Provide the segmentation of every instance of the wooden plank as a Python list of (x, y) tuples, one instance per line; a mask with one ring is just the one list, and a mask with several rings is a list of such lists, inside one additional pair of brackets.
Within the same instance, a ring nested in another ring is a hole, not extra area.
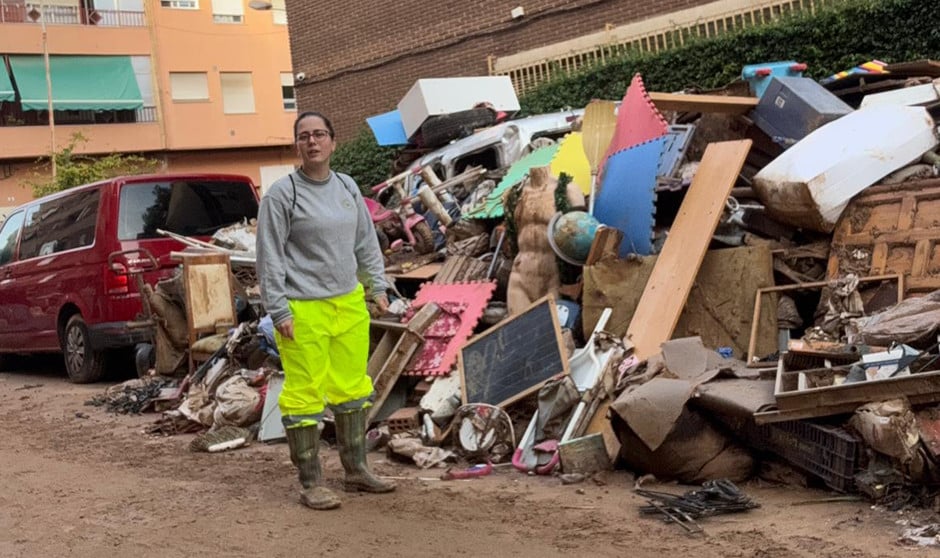
[(623, 240), (624, 233), (618, 229), (612, 227), (602, 226), (598, 228), (594, 238), (586, 261), (585, 266), (593, 265), (602, 260), (608, 258), (618, 258), (620, 246)]
[(940, 77), (940, 62), (927, 59), (897, 63), (887, 65), (885, 69), (894, 74), (912, 77), (928, 76), (934, 78)]
[(367, 373), (374, 381), (392, 354), (394, 349), (404, 333), (401, 329), (385, 329), (379, 342), (369, 357), (367, 365)]
[(711, 143), (707, 148), (674, 222), (632, 319), (625, 338), (634, 344), (636, 357), (644, 360), (659, 351), (660, 345), (671, 337), (722, 213), (725, 202), (736, 180), (752, 144), (750, 140)]
[(910, 275), (913, 277), (920, 277), (927, 274), (928, 263), (933, 246), (933, 242), (930, 240), (921, 240), (916, 243), (915, 247), (913, 260), (911, 266), (911, 270)]
[(776, 395), (778, 407), (784, 411), (833, 407), (852, 404), (858, 405), (900, 397), (910, 397), (914, 396), (933, 397), (935, 401), (940, 400), (940, 371), (932, 371), (885, 379), (822, 387), (813, 388)]
[(569, 366), (557, 312), (555, 299), (550, 295), (537, 301), (520, 313), (466, 342), (458, 354), (458, 365), (461, 381), (461, 395), (463, 403), (485, 403), (502, 407), (534, 393), (551, 377), (569, 373)]
[(898, 230), (908, 230), (913, 226), (914, 218), (916, 212), (918, 199), (917, 196), (911, 195), (906, 195), (901, 202), (900, 212), (897, 223)]
[[(753, 416), (756, 424), (760, 425), (786, 421), (816, 418), (852, 413), (859, 407), (869, 401), (861, 402), (837, 403), (822, 407), (811, 407), (786, 410), (775, 410), (756, 413)], [(940, 393), (934, 392), (918, 395), (906, 395), (908, 400), (912, 406), (922, 405), (940, 402)], [(877, 398), (872, 401), (882, 400)]]
[(725, 96), (715, 95), (692, 95), (655, 92), (649, 92), (650, 98), (659, 110), (666, 111), (698, 112), (735, 114), (745, 114), (757, 106), (759, 99), (755, 97)]
[[(373, 382), (374, 402), (368, 413), (367, 424), (372, 421), (382, 407), (408, 363), (418, 349), (423, 343), (422, 333), (431, 325), (440, 313), (440, 309), (436, 303), (428, 303), (418, 310), (406, 326), (406, 331), (401, 332), (395, 345), (385, 362), (371, 375)], [(370, 362), (373, 368), (377, 367)]]
[[(866, 232), (855, 234), (846, 235), (842, 240), (842, 244), (847, 245), (863, 246), (872, 244), (873, 240), (885, 244), (910, 244), (922, 240), (930, 240), (940, 238), (940, 231), (936, 228), (917, 228), (904, 231), (878, 232), (876, 236), (871, 232)], [(897, 224), (892, 224), (893, 228)]]
[(885, 273), (888, 253), (888, 244), (885, 242), (879, 242), (873, 245), (870, 268), (870, 273), (876, 275)]
[(392, 274), (388, 274), (392, 277), (398, 279), (430, 279), (437, 275), (441, 270), (444, 265), (440, 263), (430, 263), (404, 273)]

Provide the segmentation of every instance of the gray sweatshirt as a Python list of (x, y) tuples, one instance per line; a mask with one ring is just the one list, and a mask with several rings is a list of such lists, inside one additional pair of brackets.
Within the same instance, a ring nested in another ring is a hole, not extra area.
[[(384, 262), (371, 218), (354, 180), (346, 175), (342, 175), (345, 185), (332, 170), (327, 181), (315, 181), (295, 171), (274, 182), (261, 200), (258, 221), (256, 247), (256, 266), (264, 306), (276, 325), (291, 317), (288, 300), (325, 299), (349, 293), (355, 289), (358, 281), (362, 282), (372, 296), (385, 293), (388, 286), (384, 273)], [(296, 188), (296, 204), (291, 179), (292, 175)]]

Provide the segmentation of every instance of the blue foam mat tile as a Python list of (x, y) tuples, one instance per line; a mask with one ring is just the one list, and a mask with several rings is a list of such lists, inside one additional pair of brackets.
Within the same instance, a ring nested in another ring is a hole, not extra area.
[(595, 205), (594, 215), (601, 223), (621, 230), (624, 234), (624, 240), (620, 248), (620, 258), (632, 253), (648, 256), (653, 251), (653, 229), (655, 222), (655, 190), (657, 173), (666, 140), (664, 136), (618, 152), (608, 159)]

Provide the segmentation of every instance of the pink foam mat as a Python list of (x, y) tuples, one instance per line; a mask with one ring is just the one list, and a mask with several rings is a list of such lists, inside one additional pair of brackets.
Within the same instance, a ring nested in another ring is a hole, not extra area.
[(459, 349), (472, 334), (494, 292), (496, 285), (492, 282), (467, 282), (452, 284), (425, 283), (419, 290), (413, 303), (413, 308), (418, 308), (432, 301), (440, 306), (442, 312), (423, 334), (425, 342), (405, 368), (403, 374), (414, 376), (440, 376), (449, 374), (455, 363)]

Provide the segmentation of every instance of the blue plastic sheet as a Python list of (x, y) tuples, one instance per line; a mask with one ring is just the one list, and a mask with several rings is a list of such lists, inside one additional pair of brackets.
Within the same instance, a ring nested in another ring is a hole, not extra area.
[(400, 113), (397, 109), (389, 112), (367, 118), (366, 120), (377, 142), (381, 146), (391, 146), (404, 145), (408, 144), (408, 139), (404, 129)]

